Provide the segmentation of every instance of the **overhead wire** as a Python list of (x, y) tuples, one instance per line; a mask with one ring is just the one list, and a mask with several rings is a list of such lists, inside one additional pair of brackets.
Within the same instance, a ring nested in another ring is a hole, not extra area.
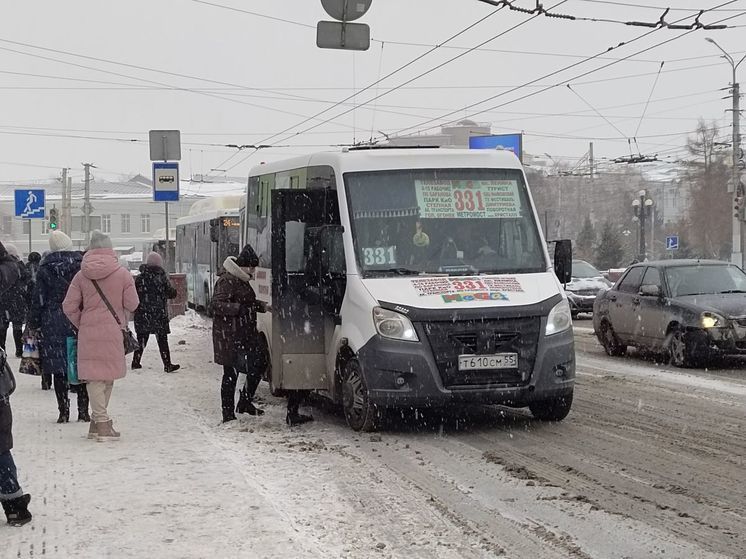
[[(422, 77), (431, 73), (459, 59), (473, 51), (473, 50), (497, 39), (534, 20), (538, 16), (534, 14), (531, 18), (524, 20), (480, 43), (471, 49), (447, 60), (410, 79), (399, 85), (366, 101), (366, 105), (379, 99)], [(355, 109), (349, 109), (332, 117), (305, 129), (297, 132), (278, 141), (283, 142), (315, 129), (330, 122), (348, 114)], [(264, 139), (262, 143), (268, 142), (285, 133), (286, 132)], [(304, 121), (285, 130), (290, 131), (306, 123)], [(556, 4), (552, 8), (557, 7), (567, 2), (569, 0), (562, 0)], [(249, 158), (246, 157), (230, 168), (233, 168), (241, 164)], [(463, 33), (463, 31), (449, 39), (450, 40)], [(498, 8), (492, 15), (503, 8)], [(391, 74), (382, 79), (387, 79)]]
[[(497, 94), (471, 104), (463, 109), (444, 114), (440, 116), (397, 131), (397, 135), (409, 130), (418, 129), (422, 132), (433, 128), (433, 126), (422, 128), (432, 123), (445, 120), (459, 113), (463, 110), (469, 110), (519, 90), (525, 87), (559, 74), (597, 58), (600, 54), (621, 48), (629, 45), (659, 31), (658, 29), (653, 29), (629, 40), (620, 43), (596, 54), (588, 57), (584, 60), (569, 65), (524, 83), (520, 86)], [(522, 96), (470, 114), (465, 118), (470, 118), (534, 96), (613, 66), (626, 59), (654, 49), (679, 39), (692, 33), (695, 30), (690, 30), (640, 50), (618, 61), (613, 61), (596, 68), (586, 71), (571, 78), (562, 80), (556, 83), (526, 94)], [(717, 6), (719, 7), (726, 6), (734, 3), (739, 0), (729, 0)], [(722, 19), (724, 21), (742, 16), (745, 12)]]

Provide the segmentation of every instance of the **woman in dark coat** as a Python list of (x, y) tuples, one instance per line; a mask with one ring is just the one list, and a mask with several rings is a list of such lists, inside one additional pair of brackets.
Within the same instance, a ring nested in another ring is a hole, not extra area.
[(134, 315), (134, 323), (137, 336), (141, 349), (133, 354), (132, 369), (140, 369), (142, 355), (151, 334), (155, 335), (158, 345), (165, 372), (170, 373), (179, 370), (180, 365), (172, 364), (168, 339), (170, 332), (167, 304), (168, 300), (176, 297), (177, 293), (176, 289), (172, 286), (164, 269), (162, 257), (158, 253), (152, 252), (147, 256), (146, 263), (140, 267), (140, 274), (135, 281), (137, 292), (140, 300), (140, 304)]
[[(5, 352), (1, 349), (0, 354), (0, 382), (0, 498), (8, 523), (14, 526), (20, 526), (31, 521), (32, 516), (28, 509), (30, 498), (29, 494), (24, 494), (17, 479), (17, 471), (11, 451), (13, 447), (12, 426), (12, 413), (10, 405), (10, 396), (14, 388), (12, 380), (12, 373), (7, 365)], [(14, 263), (6, 260), (0, 260), (0, 299), (5, 297), (8, 291), (20, 278), (20, 271)], [(0, 242), (0, 251), (5, 252), (5, 248)]]
[(42, 370), (45, 374), (52, 375), (59, 413), (58, 423), (69, 423), (70, 408), (69, 391), (77, 392), (78, 421), (90, 422), (88, 395), (86, 385), (82, 384), (70, 386), (68, 382), (68, 338), (77, 338), (77, 333), (63, 312), (62, 305), (71, 281), (81, 268), (82, 256), (79, 252), (73, 250), (72, 240), (62, 231), (55, 231), (50, 234), (49, 241), (51, 251), (41, 263), (37, 272), (35, 285), (30, 306), (28, 330), (38, 332), (39, 349)]
[[(224, 371), (221, 392), (223, 422), (235, 420), (234, 406), (235, 392), (239, 372), (236, 368), (240, 356), (244, 353), (259, 358), (256, 348), (261, 347), (257, 325), (256, 312), (266, 312), (267, 306), (258, 300), (250, 283), (254, 269), (258, 263), (258, 257), (250, 245), (246, 245), (238, 257), (228, 257), (223, 264), (224, 271), (216, 283), (212, 300), (214, 360), (217, 364), (223, 365)], [(261, 379), (260, 363), (255, 362), (248, 373), (245, 385), (241, 392), (235, 412), (261, 416), (264, 412), (253, 405), (252, 398)]]
[(0, 262), (6, 263), (16, 267), (19, 273), (19, 278), (5, 290), (4, 294), (0, 301), (0, 348), (5, 349), (6, 340), (8, 328), (12, 325), (12, 329), (16, 352), (16, 357), (21, 357), (23, 349), (23, 325), (26, 320), (26, 315), (28, 308), (28, 291), (30, 280), (30, 275), (25, 265), (19, 258), (17, 250), (14, 245), (9, 244), (5, 246), (0, 243)]

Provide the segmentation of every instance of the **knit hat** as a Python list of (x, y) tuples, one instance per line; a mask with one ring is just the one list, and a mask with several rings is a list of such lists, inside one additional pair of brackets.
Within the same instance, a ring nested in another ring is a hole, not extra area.
[(110, 237), (98, 230), (94, 230), (91, 235), (90, 243), (88, 248), (89, 250), (98, 249), (113, 249), (113, 244)]
[(259, 259), (253, 248), (248, 244), (246, 244), (236, 260), (236, 264), (240, 267), (245, 268), (252, 268), (258, 266), (259, 262)]
[(163, 268), (163, 260), (160, 254), (156, 252), (150, 252), (146, 259), (146, 264), (149, 266)]
[(16, 258), (19, 258), (19, 253), (17, 247), (12, 244), (8, 243), (6, 244), (5, 245), (5, 249), (8, 254)]
[(72, 241), (68, 235), (61, 231), (55, 230), (50, 233), (49, 238), (49, 244), (51, 252), (70, 251), (73, 249), (73, 245)]
[(29, 253), (28, 258), (28, 262), (33, 263), (38, 263), (41, 261), (42, 257), (39, 253), (34, 251), (34, 252)]

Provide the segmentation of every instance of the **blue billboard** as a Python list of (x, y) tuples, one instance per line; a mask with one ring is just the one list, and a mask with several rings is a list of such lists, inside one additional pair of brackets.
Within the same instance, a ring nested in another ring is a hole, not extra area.
[(469, 140), (469, 149), (500, 149), (512, 151), (522, 162), (522, 134), (510, 134), (479, 136), (472, 136)]

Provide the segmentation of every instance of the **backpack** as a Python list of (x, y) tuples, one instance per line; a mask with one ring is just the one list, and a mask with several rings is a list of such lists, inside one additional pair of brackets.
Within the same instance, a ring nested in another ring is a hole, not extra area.
[(16, 382), (12, 371), (7, 361), (5, 350), (0, 349), (0, 404), (8, 405), (10, 397), (16, 389)]

